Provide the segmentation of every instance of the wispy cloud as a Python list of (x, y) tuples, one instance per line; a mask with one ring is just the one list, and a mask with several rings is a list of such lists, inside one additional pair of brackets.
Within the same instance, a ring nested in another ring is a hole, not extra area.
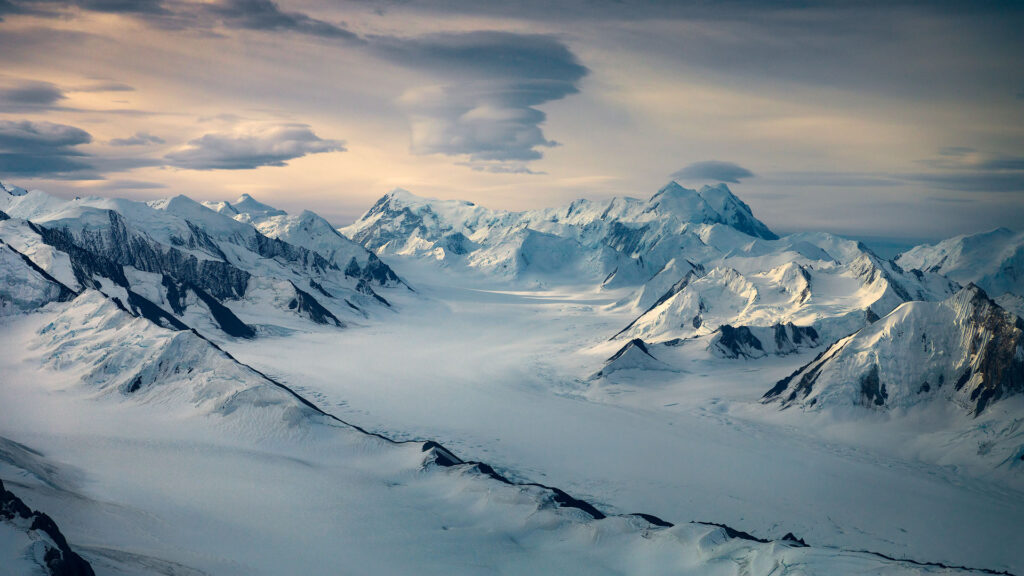
[(137, 132), (132, 136), (124, 138), (117, 138), (110, 140), (109, 144), (113, 146), (141, 146), (151, 144), (164, 144), (165, 140), (161, 137), (150, 134), (147, 132)]
[(1024, 156), (987, 153), (965, 145), (941, 148), (938, 157), (922, 160), (918, 163), (932, 170), (928, 172), (905, 174), (904, 178), (941, 189), (968, 192), (1024, 192)]
[(219, 19), (225, 27), (243, 29), (273, 31), (285, 31), (322, 37), (340, 39), (353, 42), (362, 42), (357, 35), (342, 26), (311, 17), (301, 12), (284, 11), (272, 0), (222, 0), (202, 6), (207, 13)]

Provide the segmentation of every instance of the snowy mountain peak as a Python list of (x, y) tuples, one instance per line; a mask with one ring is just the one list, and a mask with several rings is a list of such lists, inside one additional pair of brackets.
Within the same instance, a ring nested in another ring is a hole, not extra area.
[(990, 231), (971, 235), (957, 236), (932, 245), (920, 245), (900, 255), (896, 261), (901, 267), (942, 274), (962, 284), (972, 282), (983, 288), (990, 295), (997, 298), (1007, 294), (1024, 297), (1024, 233), (1006, 228), (999, 228)]
[(779, 238), (768, 227), (754, 217), (751, 209), (731, 192), (727, 185), (723, 183), (712, 186), (706, 185), (698, 190), (688, 189), (672, 181), (659, 190), (649, 201), (648, 211), (653, 211), (667, 215), (672, 215), (686, 222), (714, 224), (719, 223), (728, 225), (752, 236), (767, 239), (775, 239)]
[(203, 205), (182, 194), (171, 197), (148, 202), (150, 206), (156, 209), (165, 210), (176, 213), (196, 211), (199, 208), (205, 208)]
[(419, 204), (427, 202), (433, 199), (420, 196), (402, 188), (395, 188), (386, 194), (385, 197), (391, 201), (403, 204)]
[(670, 370), (670, 367), (655, 357), (651, 353), (648, 346), (642, 339), (637, 338), (629, 341), (611, 357), (607, 359), (602, 370), (591, 376), (590, 380), (596, 380), (622, 370)]
[(232, 206), (238, 213), (247, 213), (252, 217), (263, 216), (286, 215), (285, 211), (277, 209), (273, 207), (258, 201), (247, 193), (243, 193)]
[(858, 405), (876, 409), (908, 408), (940, 396), (978, 415), (998, 400), (1024, 392), (1024, 321), (999, 307), (980, 287), (970, 285), (942, 302), (910, 302), (900, 306), (883, 318), (838, 342), (813, 361), (780, 382), (765, 395), (765, 401), (779, 401), (783, 407), (798, 405), (806, 409), (816, 409)]
[(11, 196), (24, 196), (29, 192), (25, 189), (17, 186), (6, 184), (0, 180), (0, 190), (5, 192)]
[(660, 189), (650, 198), (649, 202), (654, 203), (656, 200), (674, 198), (693, 198), (698, 197), (697, 191), (693, 189), (689, 189), (684, 187), (674, 180), (669, 182)]

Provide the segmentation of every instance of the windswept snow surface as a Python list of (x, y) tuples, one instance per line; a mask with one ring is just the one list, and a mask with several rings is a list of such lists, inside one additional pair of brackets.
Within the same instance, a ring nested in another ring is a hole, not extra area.
[(345, 418), (401, 438), (436, 438), (468, 458), (487, 461), (512, 478), (528, 478), (559, 487), (615, 512), (650, 512), (672, 522), (713, 519), (770, 539), (792, 532), (814, 544), (849, 549), (868, 549), (894, 556), (1023, 572), (1024, 484), (1016, 473), (974, 459), (936, 464), (935, 457), (942, 449), (947, 414), (835, 419), (795, 411), (781, 412), (758, 403), (763, 393), (775, 382), (812, 359), (814, 351), (750, 361), (718, 358), (699, 340), (651, 351), (681, 371), (622, 370), (597, 381), (586, 381), (623, 343), (606, 341), (608, 332), (630, 316), (610, 305), (624, 293), (595, 292), (589, 288), (518, 292), (453, 286), (431, 265), (404, 261), (398, 272), (416, 284), (421, 296), (399, 302), (402, 323), (376, 323), (356, 333), (309, 332), (286, 338), (231, 344), (232, 353), (292, 385)]
[[(37, 312), (5, 319), (0, 336), (0, 360), (6, 371), (0, 394), (0, 472), (31, 507), (50, 509), (80, 553), (102, 574), (588, 574), (769, 574), (795, 567), (808, 574), (960, 574), (961, 570), (893, 561), (875, 554), (799, 545), (794, 539), (763, 543), (711, 524), (683, 523), (670, 527), (640, 516), (602, 516), (583, 507), (559, 507), (557, 494), (539, 485), (514, 485), (472, 464), (454, 465), (444, 450), (417, 442), (397, 443), (366, 433), (327, 416), (264, 375), (238, 363), (195, 333), (165, 329), (130, 315), (97, 291), (88, 290), (69, 303), (51, 303)], [(34, 536), (0, 522), (0, 553), (23, 554)]]

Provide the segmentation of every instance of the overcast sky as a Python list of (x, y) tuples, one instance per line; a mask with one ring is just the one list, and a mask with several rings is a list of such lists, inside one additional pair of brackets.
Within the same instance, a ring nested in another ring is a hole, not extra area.
[(465, 199), (496, 208), (522, 209), (563, 204), (578, 197), (649, 196), (673, 177), (688, 186), (725, 181), (776, 232), (822, 229), (855, 236), (930, 239), (1024, 222), (1024, 2), (983, 2), (640, 2), (600, 0), (472, 2), (411, 0), (330, 2), (317, 0), (79, 0), (75, 2), (0, 0), (0, 181), (65, 195), (99, 194), (148, 199), (183, 193), (198, 199), (234, 199), (243, 192), (290, 211), (312, 208), (338, 225), (348, 224), (390, 188), (401, 187), (421, 195)]

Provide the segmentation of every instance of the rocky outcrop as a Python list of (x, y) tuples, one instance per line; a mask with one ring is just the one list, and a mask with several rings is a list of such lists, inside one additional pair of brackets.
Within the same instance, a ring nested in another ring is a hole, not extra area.
[[(52, 518), (41, 512), (32, 510), (19, 498), (6, 488), (0, 479), (0, 526), (18, 534), (28, 545), (24, 557), (37, 564), (40, 569), (50, 576), (93, 576), (94, 572), (89, 563), (72, 550), (66, 539)], [(0, 559), (0, 565), (14, 559)]]

